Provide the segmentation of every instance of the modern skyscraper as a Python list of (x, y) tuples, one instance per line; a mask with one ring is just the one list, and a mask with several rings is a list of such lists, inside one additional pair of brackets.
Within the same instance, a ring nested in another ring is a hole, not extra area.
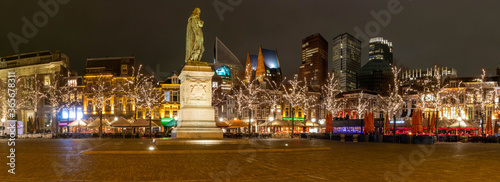
[(357, 39), (353, 36), (347, 33), (339, 35), (333, 39), (333, 70), (339, 79), (340, 86), (342, 91), (348, 91), (357, 88), (357, 78), (361, 65), (361, 41)]
[(302, 62), (300, 66), (300, 70), (299, 74), (301, 79), (306, 78), (307, 82), (314, 84), (323, 85), (325, 84), (328, 76), (328, 43), (319, 33), (309, 36), (302, 40)]
[(360, 88), (362, 89), (369, 90), (381, 93), (385, 93), (389, 87), (388, 87), (392, 80), (392, 72), (391, 68), (393, 64), (393, 52), (392, 43), (386, 40), (381, 37), (378, 37), (370, 39), (369, 50), (369, 62), (362, 67), (360, 72), (359, 79)]
[(383, 37), (377, 37), (370, 39), (369, 50), (369, 61), (374, 59), (383, 60), (393, 65), (393, 52), (392, 43), (387, 40), (383, 39)]
[(221, 85), (225, 88), (230, 88), (235, 85), (238, 85), (240, 79), (243, 79), (244, 70), (242, 65), (238, 58), (234, 55), (230, 49), (217, 37), (214, 46), (214, 63), (208, 64), (211, 65), (213, 70), (215, 70), (216, 74), (215, 76), (219, 76), (223, 77)]

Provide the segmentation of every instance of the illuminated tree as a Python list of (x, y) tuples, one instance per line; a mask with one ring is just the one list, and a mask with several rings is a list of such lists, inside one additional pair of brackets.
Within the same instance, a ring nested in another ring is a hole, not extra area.
[(306, 123), (308, 118), (307, 117), (310, 113), (311, 110), (318, 105), (317, 100), (318, 102), (318, 98), (317, 96), (310, 93), (309, 90), (309, 86), (306, 79), (304, 79), (304, 83), (301, 87), (300, 96), (301, 97), (300, 100), (301, 101), (299, 105), (301, 107), (304, 114), (304, 126)]
[(265, 100), (265, 104), (267, 104), (269, 106), (271, 113), (272, 120), (276, 119), (276, 113), (278, 105), (279, 105), (282, 103), (283, 99), (281, 91), (282, 86), (281, 82), (280, 84), (278, 84), (274, 81), (270, 81), (270, 80), (266, 78), (267, 85), (268, 85), (264, 93), (266, 94), (264, 96)]
[(40, 130), (42, 128), (40, 122), (39, 124), (38, 108), (43, 100), (43, 99), (47, 97), (47, 96), (43, 89), (44, 83), (42, 82), (37, 74), (36, 74), (32, 77), (30, 77), (26, 78), (26, 79), (28, 83), (25, 83), (24, 88), (25, 86), (26, 97), (27, 101), (26, 106), (34, 111), (34, 121), (35, 128), (36, 130)]
[(152, 78), (144, 75), (141, 71), (142, 67), (142, 63), (138, 68), (136, 71), (135, 67), (132, 67), (132, 76), (130, 77), (125, 77), (125, 83), (117, 85), (117, 91), (122, 94), (127, 98), (126, 102), (131, 104), (135, 107), (134, 114), (134, 119), (137, 119), (138, 107), (140, 105), (141, 95), (140, 91), (144, 86), (146, 82)]
[(357, 112), (358, 116), (358, 119), (362, 119), (361, 118), (367, 110), (370, 103), (370, 99), (364, 99), (364, 94), (362, 90), (359, 95), (358, 100), (356, 107)]
[(156, 87), (154, 83), (154, 75), (150, 76), (152, 77), (148, 77), (147, 81), (140, 85), (141, 86), (137, 89), (139, 90), (138, 98), (140, 105), (144, 108), (146, 112), (146, 116), (148, 117), (149, 123), (150, 134), (152, 135), (152, 121), (153, 113), (155, 110), (159, 110), (160, 105), (164, 102), (164, 96), (162, 92), (161, 93), (161, 88)]
[[(393, 83), (389, 85), (389, 89), (388, 94), (387, 96), (378, 95), (378, 101), (379, 105), (378, 106), (387, 113), (389, 117), (393, 115), (394, 123), (394, 136), (396, 133), (396, 115), (398, 111), (402, 109), (403, 103), (403, 97), (404, 97), (401, 93), (400, 95), (399, 86), (401, 83), (398, 77), (399, 73), (400, 73), (401, 69), (394, 66), (393, 68), (392, 66), (393, 79)], [(405, 93), (404, 91), (403, 94)]]
[(99, 136), (102, 137), (102, 117), (103, 111), (106, 105), (110, 106), (109, 105), (108, 101), (109, 101), (113, 98), (115, 90), (118, 88), (114, 87), (111, 87), (111, 76), (113, 75), (104, 75), (103, 73), (99, 73), (99, 75), (97, 75), (96, 79), (92, 80), (94, 82), (90, 88), (91, 92), (86, 94), (88, 99), (92, 101), (93, 104), (96, 108), (99, 114), (100, 120), (99, 132)]
[[(337, 78), (334, 73), (329, 73), (328, 75), (328, 79), (326, 83), (322, 88), (322, 95), (323, 99), (322, 103), (327, 111), (334, 116), (342, 109), (343, 102), (342, 99), (338, 98), (336, 96), (342, 92)], [(333, 121), (333, 116), (332, 119)]]
[(297, 74), (296, 73), (293, 80), (288, 80), (288, 89), (286, 85), (283, 85), (284, 94), (283, 96), (290, 106), (291, 114), (291, 118), (292, 132), (291, 136), (293, 139), (294, 130), (295, 124), (294, 126), (295, 113), (295, 109), (300, 106), (303, 102), (304, 96), (304, 90), (302, 86), (301, 86), (303, 83), (299, 78)]
[(480, 115), (481, 121), (482, 119), (481, 126), (481, 132), (483, 137), (485, 136), (484, 127), (486, 119), (488, 114), (487, 112), (490, 105), (493, 104), (494, 97), (494, 93), (493, 91), (489, 91), (485, 88), (487, 85), (485, 77), (486, 77), (486, 72), (483, 68), (481, 78), (475, 80), (480, 83), (474, 88), (472, 97), (474, 102), (475, 107), (479, 108)]

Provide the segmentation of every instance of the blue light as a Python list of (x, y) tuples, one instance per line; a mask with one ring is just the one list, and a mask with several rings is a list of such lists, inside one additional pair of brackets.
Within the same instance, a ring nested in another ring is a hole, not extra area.
[(230, 76), (230, 69), (226, 66), (225, 65), (221, 67), (216, 70), (216, 74), (220, 76)]
[(68, 119), (69, 115), (67, 109), (63, 109), (62, 114), (62, 118), (64, 119)]
[(69, 118), (74, 119), (75, 117), (75, 112), (74, 108), (71, 108), (69, 112)]
[(83, 118), (83, 114), (82, 109), (83, 108), (79, 107), (77, 109), (76, 115), (77, 113), (77, 115), (76, 119), (79, 120)]

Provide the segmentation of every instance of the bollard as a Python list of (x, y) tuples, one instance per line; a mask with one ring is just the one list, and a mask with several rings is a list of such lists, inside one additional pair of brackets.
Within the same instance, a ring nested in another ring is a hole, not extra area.
[(341, 136), (341, 142), (345, 142), (345, 134), (341, 134), (340, 138)]

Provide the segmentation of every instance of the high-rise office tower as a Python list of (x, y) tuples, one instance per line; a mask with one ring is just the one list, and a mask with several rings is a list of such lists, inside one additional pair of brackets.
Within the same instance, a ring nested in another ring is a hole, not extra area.
[(361, 66), (361, 41), (357, 39), (353, 36), (347, 33), (339, 35), (333, 39), (333, 49), (332, 53), (333, 57), (333, 70), (338, 78), (340, 85), (342, 91), (348, 91), (357, 88), (357, 76)]
[(359, 83), (361, 89), (369, 90), (377, 92), (384, 94), (388, 89), (393, 77), (391, 68), (393, 64), (393, 50), (392, 43), (386, 40), (381, 37), (378, 37), (370, 39), (369, 50), (369, 59), (368, 63), (364, 65), (361, 69), (359, 77)]
[(309, 36), (302, 40), (302, 62), (300, 66), (300, 70), (299, 74), (301, 79), (306, 78), (307, 82), (316, 85), (316, 84), (321, 86), (325, 84), (328, 76), (328, 43), (319, 33)]
[(393, 65), (393, 53), (392, 42), (390, 42), (382, 37), (376, 37), (370, 39), (369, 50), (369, 61), (374, 59), (383, 60)]

